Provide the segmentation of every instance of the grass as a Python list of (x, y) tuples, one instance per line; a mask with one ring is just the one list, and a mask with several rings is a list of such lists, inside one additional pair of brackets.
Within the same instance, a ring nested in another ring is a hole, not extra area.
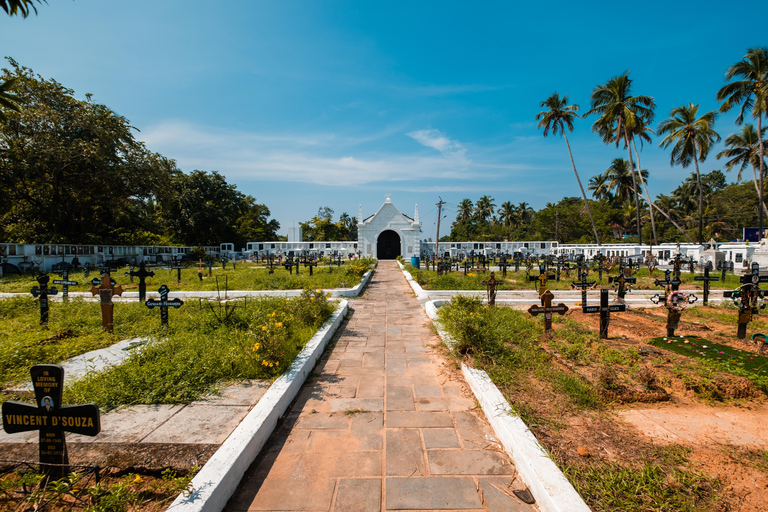
[[(462, 269), (457, 272), (453, 272), (439, 276), (435, 270), (417, 269), (406, 264), (405, 268), (413, 277), (416, 282), (425, 289), (436, 290), (485, 290), (486, 286), (481, 283), (489, 278), (490, 272), (471, 271), (465, 276)], [(535, 289), (536, 282), (529, 281), (524, 266), (516, 273), (513, 269), (508, 269), (506, 277), (501, 277), (501, 271), (496, 272), (496, 279), (504, 279), (505, 283), (499, 286), (499, 290), (530, 290)], [(654, 284), (654, 279), (664, 279), (664, 273), (657, 269), (653, 276), (649, 276), (648, 268), (641, 268), (635, 276), (638, 282), (633, 288), (649, 290), (653, 289), (662, 290)], [(547, 288), (554, 290), (571, 289), (571, 283), (578, 281), (577, 273), (573, 270), (569, 279), (561, 272), (561, 281), (551, 280), (547, 282)], [(740, 287), (739, 277), (733, 274), (727, 274), (725, 284), (719, 281), (710, 283), (711, 289), (724, 289), (731, 290)], [(701, 283), (693, 279), (697, 274), (682, 272), (681, 276), (683, 287), (692, 286), (701, 287)], [(598, 281), (599, 277), (598, 273), (590, 272), (588, 282), (597, 281), (599, 287), (608, 285), (608, 273), (603, 273), (602, 280)], [(539, 276), (538, 266), (531, 270), (531, 276)], [(609, 273), (614, 277), (618, 275), (618, 266)], [(550, 269), (549, 274), (554, 275), (557, 271)]]
[(726, 345), (710, 342), (703, 338), (691, 335), (687, 336), (680, 335), (672, 338), (661, 337), (653, 338), (647, 342), (651, 345), (692, 358), (710, 367), (724, 372), (746, 377), (752, 381), (758, 389), (768, 393), (768, 358), (746, 351)]
[[(220, 266), (213, 269), (213, 277), (208, 277), (207, 266), (203, 271), (203, 280), (199, 279), (197, 266), (191, 266), (181, 271), (181, 281), (177, 283), (177, 270), (161, 267), (149, 269), (155, 272), (155, 276), (146, 279), (147, 291), (155, 291), (163, 284), (167, 284), (172, 291), (217, 291), (216, 277), (219, 276), (219, 286), (223, 288), (226, 277), (228, 290), (280, 290), (314, 288), (346, 288), (356, 286), (364, 274), (372, 267), (374, 260), (367, 258), (353, 261), (347, 261), (340, 267), (319, 266), (314, 268), (313, 276), (309, 277), (309, 269), (301, 266), (298, 276), (294, 268), (292, 274), (282, 267), (275, 267), (272, 275), (265, 266), (251, 263), (237, 263), (235, 270), (229, 262), (224, 270)], [(29, 293), (32, 287), (39, 285), (32, 275), (13, 275), (0, 277), (0, 292), (9, 293)], [(91, 271), (87, 280), (82, 270), (71, 272), (69, 278), (80, 283), (76, 286), (69, 286), (69, 292), (89, 292), (91, 288), (90, 280), (100, 277), (98, 271)], [(129, 278), (123, 275), (129, 270), (125, 267), (112, 272), (112, 277), (127, 291), (138, 291), (138, 278), (131, 284)], [(53, 281), (60, 278), (52, 273), (49, 287), (55, 286), (62, 295), (61, 285), (54, 285)]]
[[(29, 366), (42, 363), (54, 364), (96, 348), (107, 346), (127, 337), (148, 336), (153, 340), (131, 355), (123, 364), (89, 375), (65, 388), (65, 403), (96, 402), (103, 410), (129, 404), (187, 403), (213, 391), (219, 382), (249, 379), (274, 379), (289, 367), (296, 355), (331, 314), (334, 306), (323, 292), (305, 290), (298, 299), (260, 298), (248, 302), (247, 307), (236, 310), (227, 323), (221, 325), (204, 304), (189, 299), (179, 310), (170, 311), (169, 328), (161, 328), (158, 316), (139, 303), (123, 303), (115, 305), (115, 334), (101, 333), (101, 322), (98, 303), (79, 300), (51, 304), (51, 330), (45, 331), (36, 323), (34, 300), (26, 297), (0, 301), (0, 313), (3, 319), (0, 346), (0, 367), (5, 387), (9, 382), (29, 380)], [(70, 329), (73, 336), (60, 341), (39, 342), (62, 329)]]

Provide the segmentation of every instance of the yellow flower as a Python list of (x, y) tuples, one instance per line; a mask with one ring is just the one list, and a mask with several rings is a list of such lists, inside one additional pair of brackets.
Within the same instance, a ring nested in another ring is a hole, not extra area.
[(279, 322), (275, 323), (275, 326), (278, 327), (282, 327), (283, 325), (283, 323), (282, 322)]
[(273, 363), (271, 361), (269, 364), (269, 367), (273, 367)]
[(254, 352), (259, 350), (260, 346), (260, 344), (258, 343), (256, 343), (253, 348), (253, 350)]
[(140, 475), (136, 475), (133, 481), (133, 483), (141, 483), (143, 481)]
[(278, 366), (279, 366), (279, 362), (276, 362), (275, 365)]
[(317, 289), (316, 291), (318, 294), (322, 293), (322, 290), (321, 289)]
[(266, 360), (262, 360), (262, 365), (266, 365), (265, 366), (268, 364)]
[(275, 312), (274, 312), (269, 316), (274, 317), (275, 316)]
[(266, 331), (268, 330), (267, 326), (262, 326), (262, 331)]

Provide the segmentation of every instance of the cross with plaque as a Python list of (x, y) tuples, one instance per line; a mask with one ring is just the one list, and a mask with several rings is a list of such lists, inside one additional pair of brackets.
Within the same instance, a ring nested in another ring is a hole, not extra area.
[(83, 268), (84, 279), (85, 278), (86, 280), (89, 276), (90, 270), (91, 267), (89, 262), (86, 262)]
[(48, 323), (49, 308), (48, 295), (56, 295), (59, 291), (54, 287), (48, 288), (48, 283), (50, 279), (49, 275), (44, 274), (37, 277), (37, 281), (40, 286), (33, 286), (31, 290), (32, 297), (39, 298), (40, 310), (40, 325), (47, 325)]
[(69, 286), (77, 286), (79, 282), (70, 280), (69, 281), (68, 270), (65, 269), (59, 276), (63, 278), (59, 280), (54, 280), (52, 283), (62, 285), (62, 297), (67, 300), (68, 297), (68, 290)]
[(678, 252), (672, 260), (673, 264), (673, 274), (675, 278), (679, 280), (681, 275), (681, 267), (684, 262), (681, 253)]
[(199, 281), (203, 281), (203, 269), (205, 265), (205, 262), (200, 258), (197, 263), (198, 269), (198, 275)]
[(539, 265), (539, 270), (540, 274), (537, 276), (528, 276), (528, 280), (531, 282), (538, 282), (539, 296), (543, 298), (544, 293), (548, 291), (547, 284), (548, 280), (554, 279), (556, 276), (547, 274), (546, 266), (545, 262)]
[(488, 305), (492, 306), (495, 305), (495, 300), (497, 291), (497, 287), (505, 281), (501, 280), (496, 280), (495, 276), (495, 272), (491, 271), (489, 279), (480, 282), (487, 287)]
[(132, 277), (139, 277), (139, 301), (144, 301), (146, 296), (146, 284), (145, 279), (148, 277), (154, 277), (155, 273), (152, 271), (147, 271), (145, 267), (145, 263), (141, 262), (139, 267), (139, 271), (135, 273), (132, 269), (129, 275)]
[(179, 263), (172, 265), (171, 269), (177, 271), (177, 283), (181, 283), (181, 270), (185, 268), (184, 266)]
[(584, 271), (580, 273), (581, 280), (578, 282), (571, 282), (571, 289), (581, 289), (582, 303), (582, 307), (586, 305), (587, 301), (587, 288), (593, 288), (596, 286), (596, 282), (587, 282), (588, 273)]
[(114, 305), (111, 298), (115, 295), (121, 296), (123, 291), (120, 285), (118, 285), (110, 276), (107, 272), (100, 280), (96, 279), (92, 281), (92, 287), (90, 291), (93, 296), (99, 295), (100, 299), (100, 304), (102, 315), (103, 330), (107, 332), (113, 332), (113, 313)]
[(304, 262), (304, 266), (309, 268), (309, 275), (312, 276), (313, 274), (313, 268), (317, 266), (317, 260), (311, 257), (307, 257)]
[(666, 288), (669, 287), (673, 291), (678, 290), (681, 282), (678, 278), (671, 278), (671, 272), (668, 268), (665, 272), (665, 280), (656, 279), (654, 282), (656, 286), (661, 286)]
[(664, 286), (665, 290), (663, 295), (656, 294), (649, 299), (656, 304), (663, 304), (667, 308), (668, 314), (666, 328), (668, 337), (674, 336), (674, 332), (679, 324), (681, 313), (688, 303), (694, 303), (698, 298), (692, 294), (686, 294), (678, 290), (680, 280), (671, 278), (671, 270), (665, 270), (665, 280), (655, 280), (656, 286)]
[(507, 256), (503, 253), (500, 257), (499, 262), (499, 266), (502, 272), (502, 277), (506, 277), (507, 273), (507, 269), (508, 265), (507, 260)]
[(760, 309), (765, 308), (765, 304), (761, 304), (761, 299), (765, 297), (767, 291), (759, 289), (759, 283), (764, 282), (768, 282), (768, 276), (759, 276), (759, 263), (753, 263), (751, 269), (751, 273), (743, 275), (740, 279), (742, 286), (737, 290), (724, 292), (723, 296), (732, 299), (739, 308), (739, 312), (737, 334), (737, 339), (745, 339), (747, 324), (752, 321), (753, 315), (758, 313)]
[(159, 289), (160, 299), (148, 299), (144, 304), (150, 309), (156, 307), (160, 307), (161, 321), (161, 325), (165, 327), (168, 325), (168, 308), (172, 307), (177, 309), (185, 303), (178, 298), (169, 300), (168, 295), (170, 290), (164, 283)]
[(626, 304), (615, 304), (609, 305), (609, 291), (606, 289), (600, 289), (600, 306), (587, 306), (585, 300), (582, 304), (582, 312), (586, 314), (600, 313), (600, 339), (608, 339), (608, 329), (611, 312), (622, 312), (626, 311)]
[(616, 286), (618, 301), (623, 303), (627, 292), (631, 291), (634, 284), (636, 284), (636, 277), (626, 275), (632, 270), (622, 266), (621, 264), (620, 268), (619, 275), (615, 277), (608, 277), (608, 281)]
[(705, 267), (703, 276), (698, 276), (694, 277), (694, 281), (703, 281), (703, 304), (708, 306), (708, 300), (710, 288), (710, 282), (719, 280), (719, 278), (715, 276), (710, 276), (711, 262), (707, 262)]
[(555, 313), (562, 315), (566, 313), (569, 309), (565, 304), (561, 303), (556, 306), (552, 306), (552, 300), (555, 298), (551, 291), (546, 290), (542, 297), (542, 305), (532, 305), (528, 310), (529, 314), (536, 316), (541, 313), (544, 313), (545, 325), (545, 332), (550, 331), (552, 323), (552, 314)]
[(593, 270), (598, 273), (598, 281), (602, 281), (602, 272), (609, 272), (609, 268), (604, 266), (606, 259), (602, 254), (597, 254), (592, 260), (597, 262), (597, 266)]
[(42, 470), (51, 481), (63, 478), (69, 474), (69, 463), (65, 437), (65, 431), (88, 436), (96, 436), (100, 431), (100, 423), (99, 410), (96, 404), (90, 404), (70, 406), (62, 406), (64, 369), (61, 365), (34, 365), (30, 371), (37, 405), (11, 401), (7, 401), (2, 404), (2, 418), (4, 431), (9, 434), (39, 430), (39, 461), (42, 466)]

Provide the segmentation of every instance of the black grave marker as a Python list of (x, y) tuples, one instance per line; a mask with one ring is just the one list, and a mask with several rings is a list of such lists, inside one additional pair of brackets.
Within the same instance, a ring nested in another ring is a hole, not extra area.
[(35, 298), (39, 297), (40, 311), (41, 316), (40, 325), (47, 325), (48, 321), (49, 308), (48, 297), (50, 295), (56, 295), (59, 291), (54, 287), (48, 288), (47, 284), (51, 278), (47, 275), (44, 274), (37, 277), (37, 280), (40, 286), (35, 286), (31, 289), (31, 293)]
[(161, 315), (161, 325), (166, 326), (168, 325), (168, 308), (172, 307), (177, 309), (182, 306), (184, 302), (178, 298), (169, 300), (168, 295), (170, 290), (164, 283), (159, 289), (160, 299), (148, 299), (145, 303), (146, 306), (151, 309), (159, 306)]
[(481, 282), (481, 283), (487, 287), (488, 301), (488, 305), (495, 306), (495, 300), (497, 291), (497, 287), (505, 281), (501, 280), (495, 280), (495, 273), (491, 270), (489, 279)]
[(609, 305), (609, 291), (606, 289), (600, 289), (600, 306), (587, 306), (585, 301), (582, 305), (582, 312), (586, 314), (600, 313), (600, 339), (608, 339), (608, 329), (611, 312), (622, 312), (626, 311), (626, 304), (617, 304)]
[(547, 290), (541, 297), (542, 302), (542, 306), (534, 305), (527, 310), (532, 316), (536, 316), (542, 312), (545, 316), (545, 332), (551, 331), (552, 317), (553, 312), (561, 315), (565, 314), (569, 309), (566, 305), (561, 303), (556, 306), (552, 306), (551, 302), (555, 298), (551, 291)]
[(764, 282), (768, 282), (768, 276), (759, 276), (759, 263), (753, 263), (751, 269), (751, 273), (743, 275), (740, 279), (742, 286), (737, 290), (724, 292), (723, 296), (732, 299), (739, 308), (739, 312), (737, 334), (737, 339), (746, 339), (746, 325), (753, 320), (753, 315), (758, 313), (760, 309), (765, 309), (765, 304), (760, 302), (766, 295), (766, 290), (759, 289), (759, 283)]
[(62, 285), (62, 297), (66, 299), (68, 296), (68, 290), (69, 286), (77, 286), (79, 282), (69, 280), (68, 270), (64, 270), (61, 275), (62, 279), (60, 280), (54, 280), (52, 283)]
[(709, 262), (705, 267), (703, 276), (698, 276), (694, 277), (694, 281), (703, 281), (703, 304), (706, 305), (708, 304), (708, 300), (710, 288), (710, 282), (719, 280), (719, 278), (715, 276), (710, 276), (711, 262)]
[(146, 284), (145, 279), (148, 277), (154, 277), (155, 273), (152, 271), (147, 271), (145, 267), (145, 263), (143, 261), (139, 267), (139, 271), (135, 273), (132, 269), (129, 274), (132, 278), (133, 276), (139, 277), (139, 301), (144, 301), (146, 297)]

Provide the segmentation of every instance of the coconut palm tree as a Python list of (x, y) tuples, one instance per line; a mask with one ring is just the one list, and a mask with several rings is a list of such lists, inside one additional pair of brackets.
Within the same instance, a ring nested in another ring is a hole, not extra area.
[(470, 219), (474, 210), (474, 206), (471, 200), (465, 198), (459, 203), (457, 211), (457, 221), (466, 220)]
[[(646, 125), (646, 123), (641, 120), (635, 125), (632, 141), (632, 145), (637, 163), (637, 169), (642, 169), (639, 152), (637, 148), (636, 139), (640, 140), (641, 146), (642, 148), (644, 142), (651, 142), (651, 138), (649, 134), (654, 131)], [(653, 207), (649, 206), (649, 215), (652, 229), (653, 243), (654, 245), (658, 245), (658, 241), (655, 224), (655, 220), (653, 212)], [(647, 173), (644, 177), (642, 172), (638, 174), (642, 188), (645, 194), (645, 198), (649, 205), (652, 203), (647, 187), (646, 182)]]
[[(584, 117), (594, 114), (599, 116), (592, 127), (592, 131), (601, 135), (604, 143), (615, 143), (616, 148), (622, 140), (628, 151), (630, 170), (634, 185), (634, 191), (637, 187), (634, 171), (634, 163), (631, 151), (631, 142), (639, 125), (646, 125), (653, 121), (655, 104), (651, 96), (630, 96), (632, 81), (628, 78), (629, 71), (625, 71), (622, 75), (611, 78), (607, 83), (596, 87), (591, 94), (591, 107)], [(635, 196), (636, 218), (638, 237), (638, 243), (642, 243), (639, 196), (636, 191)]]
[(691, 104), (672, 109), (669, 119), (661, 122), (656, 130), (659, 135), (668, 134), (659, 145), (665, 149), (671, 145), (673, 146), (671, 154), (671, 165), (680, 164), (684, 169), (693, 162), (695, 166), (699, 194), (698, 209), (698, 243), (703, 243), (703, 191), (698, 163), (706, 160), (709, 151), (713, 144), (720, 141), (720, 135), (712, 128), (718, 114), (714, 111), (708, 112), (697, 118), (699, 105)]
[(515, 224), (516, 210), (512, 203), (508, 201), (502, 203), (498, 211), (500, 219), (504, 227), (509, 229)]
[(492, 216), (494, 212), (495, 204), (493, 203), (494, 199), (487, 195), (480, 197), (477, 202), (475, 207), (475, 211), (479, 219), (483, 222), (487, 222), (487, 219)]
[[(32, 9), (37, 14), (37, 10), (34, 4), (33, 0), (0, 0), (0, 7), (10, 16), (21, 14), (25, 18), (29, 15)], [(36, 0), (41, 3), (47, 0)]]
[[(717, 154), (716, 158), (730, 158), (724, 165), (727, 172), (738, 166), (737, 182), (742, 180), (742, 172), (747, 165), (751, 165), (753, 173), (753, 182), (756, 190), (759, 196), (759, 188), (757, 174), (757, 168), (761, 167), (765, 168), (765, 162), (761, 165), (759, 161), (760, 150), (757, 132), (753, 124), (747, 124), (742, 127), (741, 132), (732, 134), (727, 137), (724, 142), (726, 149)], [(764, 139), (765, 134), (767, 127), (761, 129), (760, 139)], [(762, 206), (764, 213), (768, 214), (768, 208), (764, 203)], [(767, 152), (763, 151), (763, 160)]]
[(548, 109), (536, 115), (535, 119), (539, 120), (538, 127), (543, 129), (543, 134), (546, 138), (551, 130), (554, 135), (561, 134), (565, 140), (572, 165), (593, 229), (597, 245), (601, 245), (593, 216), (584, 189), (577, 171), (566, 132), (566, 128), (572, 132), (573, 130), (573, 121), (581, 116), (577, 114), (579, 107), (577, 104), (567, 105), (568, 101), (567, 94), (560, 98), (559, 94), (556, 92), (540, 103), (540, 106)]
[(521, 202), (517, 207), (517, 215), (520, 220), (520, 224), (528, 224), (532, 219), (534, 211), (527, 202)]
[(636, 184), (628, 161), (622, 158), (615, 158), (605, 172), (605, 175), (608, 181), (608, 187), (613, 193), (614, 198), (620, 203), (627, 199), (634, 199), (636, 188)]
[[(740, 79), (727, 84), (718, 91), (716, 96), (717, 100), (722, 102), (719, 112), (726, 112), (732, 109), (736, 104), (741, 104), (740, 113), (736, 120), (737, 125), (743, 123), (745, 110), (750, 109), (753, 117), (757, 119), (757, 132), (762, 134), (762, 115), (768, 115), (768, 47), (749, 49), (742, 60), (730, 66), (725, 74), (725, 80)], [(763, 213), (763, 177), (765, 166), (763, 159), (759, 159), (758, 200), (761, 206), (758, 210), (759, 214), (759, 232), (762, 239)], [(758, 137), (759, 154), (764, 154), (765, 148), (762, 137)]]
[(587, 190), (591, 191), (594, 199), (599, 201), (604, 200), (610, 202), (614, 200), (610, 185), (610, 180), (607, 173), (601, 173), (589, 179)]

